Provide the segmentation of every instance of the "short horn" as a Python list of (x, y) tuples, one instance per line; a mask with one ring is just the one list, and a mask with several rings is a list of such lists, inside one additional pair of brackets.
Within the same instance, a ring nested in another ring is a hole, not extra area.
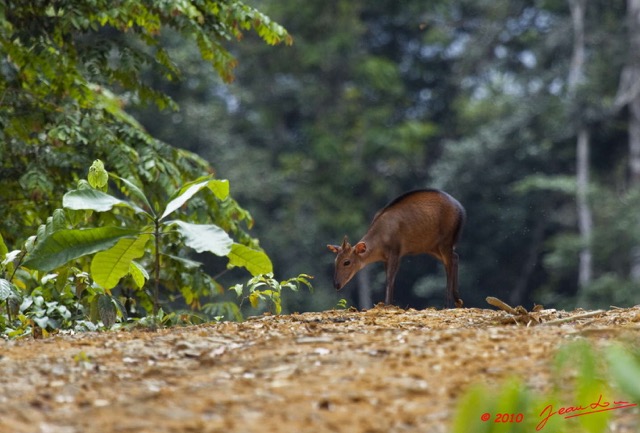
[(341, 247), (343, 250), (349, 248), (348, 238), (347, 235), (345, 235), (343, 240), (342, 247)]

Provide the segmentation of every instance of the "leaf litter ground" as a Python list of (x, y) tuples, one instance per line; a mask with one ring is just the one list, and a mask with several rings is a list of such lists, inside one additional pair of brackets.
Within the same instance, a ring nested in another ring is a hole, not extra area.
[[(484, 309), (410, 310), (379, 306), (368, 311), (333, 311), (253, 318), (242, 323), (226, 323), (147, 331), (90, 333), (5, 342), (0, 361), (0, 432), (37, 433), (132, 432), (168, 432), (448, 432), (455, 414), (456, 401), (471, 384), (497, 385), (516, 375), (536, 392), (549, 392), (551, 362), (558, 347), (569, 340), (585, 338), (599, 345), (628, 335), (637, 340), (640, 325), (640, 308), (616, 309), (562, 323), (558, 319), (582, 316), (582, 312), (543, 310), (528, 317), (528, 323), (519, 323), (507, 312)], [(608, 431), (625, 432), (637, 431), (638, 407), (615, 411)]]

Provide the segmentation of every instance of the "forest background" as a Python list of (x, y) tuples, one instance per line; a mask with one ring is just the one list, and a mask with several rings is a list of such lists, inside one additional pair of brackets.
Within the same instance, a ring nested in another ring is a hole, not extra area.
[[(48, 2), (36, 2), (30, 13), (44, 11), (41, 23), (16, 15), (29, 9), (5, 5), (0, 122), (0, 231), (9, 250), (21, 251), (26, 240), (61, 206), (62, 196), (84, 178), (94, 158), (104, 160), (106, 169), (167, 200), (186, 182), (209, 173), (229, 181), (232, 199), (199, 198), (188, 217), (217, 223), (241, 243), (269, 254), (277, 279), (305, 273), (315, 276), (313, 294), (305, 290), (282, 297), (283, 312), (332, 309), (341, 297), (364, 309), (383, 298), (384, 268), (369, 266), (340, 294), (332, 289), (333, 256), (325, 245), (362, 236), (377, 209), (405, 190), (427, 187), (443, 188), (466, 207), (467, 220), (460, 244), (460, 289), (466, 306), (483, 306), (487, 295), (530, 307), (533, 302), (556, 308), (630, 306), (640, 299), (640, 2), (568, 0), (522, 1), (332, 1), (263, 0), (250, 3), (260, 11), (240, 9), (237, 2), (204, 2), (228, 7), (229, 15), (212, 14), (215, 45), (193, 36), (202, 24), (194, 14), (192, 23), (175, 22), (149, 30), (145, 15), (132, 23), (95, 19), (93, 25), (71, 24), (69, 34), (56, 34)], [(243, 268), (226, 269), (227, 259), (188, 252), (190, 260), (202, 262), (204, 273), (191, 272), (187, 260), (174, 268), (164, 268), (161, 302), (165, 309), (188, 307), (212, 315), (233, 313), (212, 307), (237, 302), (236, 294), (228, 288), (251, 277)], [(92, 94), (68, 92), (75, 76), (50, 52), (25, 62), (52, 80), (24, 92), (26, 78), (10, 39), (17, 31), (23, 40), (73, 40), (84, 77), (101, 90)], [(396, 286), (398, 306), (444, 306), (444, 271), (436, 261), (420, 256), (404, 259)], [(42, 275), (32, 272), (21, 279), (4, 261), (4, 276), (16, 293), (43, 290)], [(133, 284), (125, 279), (113, 288), (113, 301), (127, 298)], [(90, 265), (79, 258), (68, 291), (78, 297), (78, 275)], [(122, 16), (139, 14), (141, 2), (122, 2)], [(171, 243), (173, 256), (187, 257), (179, 242)], [(77, 225), (80, 218), (68, 215), (62, 225)], [(49, 295), (60, 297), (64, 283)], [(110, 220), (126, 224), (119, 213)]]

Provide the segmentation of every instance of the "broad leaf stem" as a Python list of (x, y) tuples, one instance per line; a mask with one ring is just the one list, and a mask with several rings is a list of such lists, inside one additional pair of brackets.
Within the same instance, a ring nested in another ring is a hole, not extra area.
[(154, 277), (153, 300), (153, 321), (154, 327), (156, 326), (157, 316), (159, 308), (158, 309), (159, 287), (160, 261), (160, 220), (156, 217), (154, 221), (155, 227), (154, 233), (155, 241), (155, 260)]

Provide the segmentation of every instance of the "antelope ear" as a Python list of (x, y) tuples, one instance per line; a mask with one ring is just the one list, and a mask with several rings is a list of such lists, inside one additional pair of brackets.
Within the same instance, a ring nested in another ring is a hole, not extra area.
[(327, 248), (334, 253), (337, 254), (339, 253), (341, 248), (339, 246), (335, 245), (327, 245)]
[(363, 254), (367, 249), (366, 243), (361, 241), (362, 242), (358, 242), (354, 247), (355, 252), (358, 254)]

